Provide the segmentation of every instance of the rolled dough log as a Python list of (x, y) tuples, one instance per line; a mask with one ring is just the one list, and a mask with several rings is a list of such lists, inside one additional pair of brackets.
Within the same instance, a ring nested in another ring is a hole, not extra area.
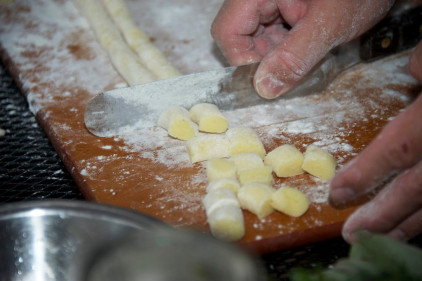
[(166, 79), (180, 75), (180, 72), (168, 61), (164, 55), (149, 39), (142, 30), (137, 27), (128, 8), (123, 0), (102, 0), (103, 3), (114, 22), (121, 32), (129, 45), (138, 55), (144, 65), (160, 79)]
[(98, 40), (102, 46), (107, 52), (113, 65), (126, 81), (130, 85), (145, 83), (157, 80), (157, 77), (147, 69), (136, 54), (134, 54), (130, 47), (126, 44), (124, 40), (108, 15), (102, 3), (98, 0), (92, 0), (88, 1), (84, 0), (75, 0), (80, 11), (84, 13), (96, 35)]

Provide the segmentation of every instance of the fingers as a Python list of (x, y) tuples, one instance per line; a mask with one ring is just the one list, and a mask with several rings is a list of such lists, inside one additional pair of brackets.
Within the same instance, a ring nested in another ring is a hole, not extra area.
[(386, 234), (389, 236), (395, 239), (403, 241), (406, 241), (411, 239), (422, 233), (422, 208), (415, 213), (410, 216), (388, 233)]
[(322, 35), (323, 28), (315, 28), (317, 27), (308, 28), (306, 22), (294, 27), (281, 43), (277, 46), (264, 57), (255, 75), (254, 80), (255, 87), (257, 91), (262, 97), (270, 99), (278, 97), (292, 88), (324, 57), (331, 48), (331, 46), (320, 39)]
[(411, 73), (418, 81), (422, 82), (422, 40), (416, 47), (412, 54), (410, 58), (409, 65), (409, 69)]
[(352, 200), (361, 195), (373, 190), (392, 176), (405, 170), (410, 168), (422, 159), (422, 121), (421, 117), (422, 107), (422, 95), (420, 95), (409, 107), (386, 126), (383, 130), (361, 154), (342, 169), (333, 179), (330, 186), (330, 201), (335, 205), (340, 205)]
[[(297, 21), (293, 27), (281, 42), (264, 57), (255, 75), (254, 83), (257, 91), (263, 97), (268, 99), (275, 98), (285, 93), (292, 88), (333, 48), (350, 39), (353, 33), (351, 27), (354, 16), (357, 12), (355, 7), (351, 7), (351, 4), (343, 1), (309, 1), (306, 10), (301, 19)], [(288, 6), (282, 6), (280, 9), (284, 15), (288, 15)]]
[(422, 160), (414, 166), (401, 174), (392, 182), (383, 189), (375, 198), (358, 209), (346, 222), (343, 228), (343, 238), (350, 243), (355, 242), (356, 238), (354, 234), (357, 230), (364, 229), (371, 232), (382, 233), (386, 233), (397, 239), (403, 240), (407, 240), (415, 236), (422, 230)]
[[(222, 52), (232, 65), (236, 65), (245, 64), (260, 61), (262, 57), (256, 48), (253, 34), (259, 30), (261, 14), (263, 18), (275, 20), (274, 19), (278, 12), (276, 4), (272, 1), (244, 0), (229, 0), (224, 2), (211, 27), (211, 33), (219, 46)], [(259, 7), (257, 2), (262, 2)]]

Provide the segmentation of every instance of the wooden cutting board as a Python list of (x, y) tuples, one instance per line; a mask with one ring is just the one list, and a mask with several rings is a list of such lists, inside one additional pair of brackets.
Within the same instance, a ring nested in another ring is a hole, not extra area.
[[(71, 0), (36, 0), (4, 1), (0, 2), (0, 29), (1, 57), (17, 82), (35, 115), (82, 192), (88, 200), (125, 207), (150, 215), (177, 227), (209, 231), (201, 201), (205, 193), (206, 181), (204, 163), (190, 164), (183, 142), (169, 138), (164, 130), (156, 127), (113, 138), (99, 138), (90, 134), (85, 128), (83, 118), (85, 106), (94, 95), (102, 91), (126, 85), (112, 67), (107, 55), (98, 44), (87, 22), (78, 12)], [(343, 74), (323, 93), (281, 100), (269, 105), (248, 108), (225, 113), (231, 126), (247, 126), (256, 129), (268, 152), (279, 145), (287, 143), (296, 145), (302, 152), (313, 143), (331, 152), (337, 160), (339, 168), (365, 148), (386, 123), (400, 112), (420, 89), (406, 70), (408, 58), (407, 53), (368, 65), (361, 65)], [(185, 74), (222, 67), (225, 63), (209, 33), (209, 26), (223, 0), (187, 0), (174, 2), (169, 0), (137, 1), (127, 1), (139, 25), (175, 66)], [(269, 252), (339, 236), (342, 224), (356, 207), (339, 210), (332, 208), (327, 202), (329, 184), (306, 174), (286, 179), (275, 178), (275, 187), (290, 185), (303, 190), (311, 200), (310, 210), (301, 218), (291, 218), (275, 212), (261, 221), (245, 210), (246, 235), (239, 244), (258, 253)], [(161, 99), (157, 92), (157, 102)]]

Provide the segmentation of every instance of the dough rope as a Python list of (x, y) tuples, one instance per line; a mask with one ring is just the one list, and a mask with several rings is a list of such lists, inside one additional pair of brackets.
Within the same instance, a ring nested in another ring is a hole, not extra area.
[(134, 21), (128, 8), (123, 0), (101, 0), (115, 24), (123, 35), (126, 41), (133, 51), (135, 51), (145, 66), (159, 79), (165, 79), (177, 76), (181, 74), (166, 58), (162, 52), (152, 43), (142, 30), (138, 28)]
[(119, 32), (109, 17), (100, 0), (92, 0), (88, 1), (82, 0), (74, 0), (79, 8), (85, 15), (96, 35), (97, 39), (108, 54), (113, 65), (129, 85), (140, 84), (157, 80), (157, 77), (146, 68), (137, 56), (124, 41)]

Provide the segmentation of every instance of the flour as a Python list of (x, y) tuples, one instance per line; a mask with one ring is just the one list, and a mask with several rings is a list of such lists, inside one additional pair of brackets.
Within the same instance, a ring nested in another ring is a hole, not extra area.
[[(100, 198), (100, 202), (123, 202), (129, 198), (126, 207), (145, 212), (178, 226), (205, 224), (196, 218), (204, 213), (201, 202), (206, 188), (206, 172), (204, 163), (191, 164), (185, 148), (185, 142), (169, 138), (164, 129), (155, 126), (155, 117), (150, 117), (151, 127), (105, 139), (97, 138), (89, 134), (84, 126), (83, 117), (85, 107), (89, 100), (102, 91), (127, 86), (112, 67), (107, 55), (98, 43), (85, 18), (81, 16), (71, 0), (22, 0), (0, 5), (0, 44), (20, 85), (26, 96), (32, 112), (43, 119), (72, 174), (81, 186), (88, 187), (94, 198)], [(403, 106), (411, 100), (403, 93), (405, 86), (413, 85), (417, 82), (408, 74), (406, 68), (408, 57), (404, 56), (371, 64), (358, 66), (340, 77), (325, 91), (318, 95), (282, 98), (273, 103), (241, 109), (224, 111), (231, 127), (244, 126), (254, 128), (268, 151), (283, 143), (295, 144), (303, 152), (310, 143), (325, 149), (334, 155), (340, 168), (361, 151), (367, 140), (363, 141), (372, 124), (383, 124), (393, 119), (399, 110), (390, 110), (390, 105)], [(176, 1), (161, 0), (147, 1), (127, 0), (128, 5), (138, 25), (177, 68), (185, 74), (218, 69), (227, 64), (210, 36), (209, 27), (223, 0), (190, 0)], [(318, 214), (324, 211), (328, 197), (328, 184), (305, 174), (285, 180), (277, 179), (275, 189), (287, 184), (300, 188), (309, 197), (315, 214), (306, 218), (305, 224), (310, 227), (324, 224)], [(281, 225), (275, 218), (256, 222), (250, 227), (260, 232), (251, 239), (265, 239), (272, 228), (279, 234), (285, 234), (295, 230), (297, 223), (293, 220)], [(198, 97), (182, 99), (176, 94), (166, 102), (188, 106)], [(161, 102), (159, 94), (151, 94), (150, 101), (154, 103)], [(23, 10), (11, 21), (10, 14), (17, 8)], [(136, 100), (134, 96), (127, 99), (130, 103)], [(69, 126), (69, 119), (78, 120)], [(51, 108), (64, 109), (54, 113)], [(76, 140), (75, 136), (81, 137), (83, 141)]]

